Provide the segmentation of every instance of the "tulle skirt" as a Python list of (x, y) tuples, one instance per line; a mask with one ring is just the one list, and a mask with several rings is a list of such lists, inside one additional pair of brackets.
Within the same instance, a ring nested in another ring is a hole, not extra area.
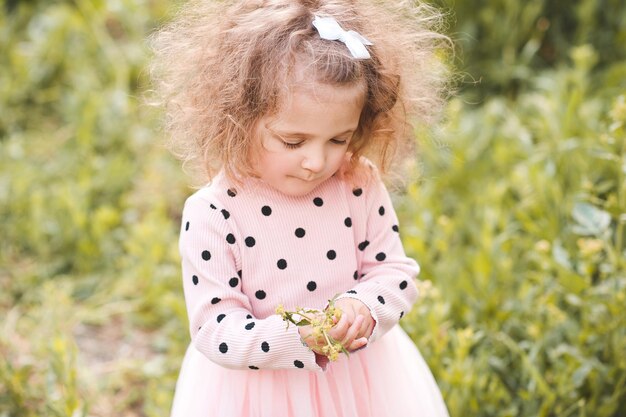
[(326, 372), (316, 372), (301, 370), (232, 370), (216, 365), (190, 345), (184, 359), (176, 389), (171, 417), (405, 417), (448, 417), (447, 411), (433, 376), (418, 350), (400, 326), (396, 326), (384, 336), (366, 348), (329, 364)]

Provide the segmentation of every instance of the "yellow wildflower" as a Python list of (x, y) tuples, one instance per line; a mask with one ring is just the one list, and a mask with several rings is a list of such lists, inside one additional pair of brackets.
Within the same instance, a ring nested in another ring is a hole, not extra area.
[(328, 309), (322, 311), (311, 309), (305, 309), (297, 306), (294, 311), (286, 311), (283, 305), (279, 304), (275, 310), (276, 314), (280, 316), (287, 324), (288, 328), (291, 322), (297, 326), (311, 326), (311, 333), (307, 338), (312, 337), (320, 347), (317, 347), (313, 350), (326, 356), (332, 361), (337, 360), (340, 352), (344, 352), (348, 356), (348, 352), (341, 343), (334, 340), (329, 333), (332, 328), (340, 320), (342, 313), (341, 309), (335, 307), (334, 304), (335, 297), (329, 301)]
[(284, 317), (285, 313), (284, 305), (280, 304), (276, 307), (275, 313), (280, 316), (283, 317)]

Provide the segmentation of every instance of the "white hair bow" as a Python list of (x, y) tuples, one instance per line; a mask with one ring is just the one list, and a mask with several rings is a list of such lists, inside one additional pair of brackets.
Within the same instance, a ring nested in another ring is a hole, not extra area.
[(373, 45), (371, 42), (357, 32), (352, 30), (346, 32), (333, 17), (320, 17), (316, 15), (312, 23), (319, 33), (322, 39), (331, 40), (338, 40), (345, 44), (355, 59), (367, 59), (371, 57), (365, 45)]

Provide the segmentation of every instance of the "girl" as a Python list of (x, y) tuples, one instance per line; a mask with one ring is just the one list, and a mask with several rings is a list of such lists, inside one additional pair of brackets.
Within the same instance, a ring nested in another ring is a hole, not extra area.
[[(184, 290), (192, 340), (184, 359), (171, 414), (176, 417), (210, 416), (315, 417), (448, 416), (439, 391), (422, 357), (398, 324), (418, 297), (414, 279), (420, 269), (414, 260), (406, 257), (400, 240), (397, 218), (380, 177), (396, 156), (411, 156), (403, 147), (414, 140), (409, 122), (426, 121), (441, 104), (443, 75), (433, 54), (446, 38), (431, 30), (440, 18), (431, 8), (402, 3), (393, 7), (381, 1), (331, 0), (250, 0), (220, 2), (207, 0), (190, 2), (174, 21), (155, 36), (155, 78), (166, 105), (173, 148), (188, 166), (200, 167), (205, 185), (187, 200), (183, 211), (180, 244)], [(289, 311), (297, 306), (322, 310), (336, 294), (335, 306), (344, 312), (329, 334), (351, 353), (331, 363), (320, 349), (320, 341), (308, 326), (288, 326), (275, 311), (279, 304)]]

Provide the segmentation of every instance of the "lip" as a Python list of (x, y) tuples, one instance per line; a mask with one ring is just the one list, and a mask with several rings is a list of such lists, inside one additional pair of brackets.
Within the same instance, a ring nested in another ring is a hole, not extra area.
[(309, 183), (315, 182), (319, 179), (317, 178), (303, 178), (296, 176), (291, 176), (291, 178), (294, 178), (301, 181)]

